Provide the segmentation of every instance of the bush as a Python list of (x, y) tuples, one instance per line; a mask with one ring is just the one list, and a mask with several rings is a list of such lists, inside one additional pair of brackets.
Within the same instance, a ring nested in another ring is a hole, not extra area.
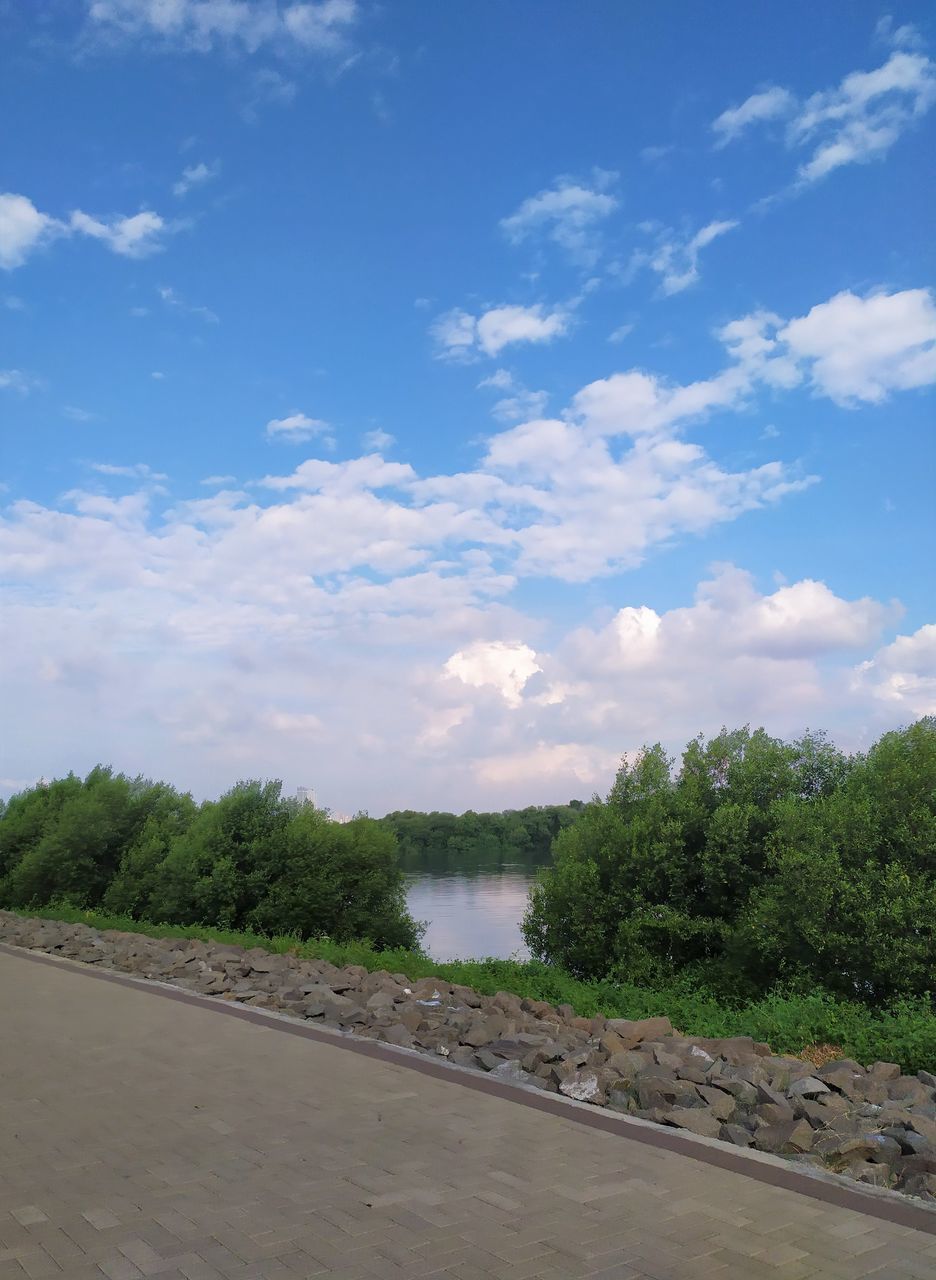
[(660, 745), (643, 750), (632, 764), (625, 761), (606, 800), (595, 799), (576, 823), (562, 831), (555, 842), (553, 865), (539, 874), (522, 928), (532, 953), (582, 978), (665, 986), (682, 979), (725, 1000), (754, 1000), (781, 985), (789, 991), (827, 991), (846, 1001), (878, 1007), (896, 1001), (926, 999), (936, 972), (936, 718), (884, 736), (865, 756), (845, 757), (818, 734), (788, 744), (745, 729), (688, 744), (677, 773)]
[(201, 804), (165, 785), (126, 777), (98, 767), (83, 780), (73, 776), (15, 795), (0, 814), (0, 904), (23, 909), (58, 902), (182, 926), (203, 925), (236, 930), (258, 928), (268, 933), (329, 936), (341, 941), (367, 937), (380, 946), (416, 948), (422, 931), (406, 910), (403, 878), (393, 835), (367, 817), (339, 825), (322, 812), (282, 797), (280, 782), (240, 782), (218, 800)]

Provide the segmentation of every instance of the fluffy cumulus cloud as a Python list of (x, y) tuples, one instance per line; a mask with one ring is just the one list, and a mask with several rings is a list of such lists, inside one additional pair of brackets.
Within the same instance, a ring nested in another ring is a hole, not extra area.
[(478, 354), (495, 357), (508, 345), (549, 342), (567, 333), (571, 325), (571, 314), (561, 308), (548, 309), (540, 303), (531, 306), (505, 305), (491, 308), (476, 316), (461, 309), (454, 309), (439, 316), (430, 328), (438, 356), (444, 359), (464, 360), (476, 358)]
[(800, 101), (786, 89), (776, 86), (753, 94), (741, 104), (723, 111), (712, 123), (718, 146), (735, 140), (754, 125), (786, 119), (786, 143), (790, 148), (805, 153), (797, 171), (800, 183), (809, 184), (848, 164), (869, 162), (883, 157), (907, 130), (936, 104), (936, 65), (926, 54), (910, 49), (912, 28), (904, 27), (889, 32), (889, 42), (896, 46), (882, 65), (870, 71), (854, 71), (845, 76), (839, 84)]
[(910, 635), (900, 635), (892, 642), (882, 647), (869, 659), (857, 667), (853, 684), (856, 693), (869, 693), (882, 704), (892, 707), (908, 717), (936, 715), (936, 624), (926, 624)]
[[(4, 707), (22, 729), (22, 770), (61, 771), (109, 759), (213, 792), (240, 775), (284, 776), (289, 784), (311, 783), (338, 808), (516, 804), (584, 794), (608, 784), (616, 756), (659, 736), (661, 705), (675, 746), (698, 730), (754, 720), (786, 733), (810, 723), (852, 724), (853, 740), (918, 713), (932, 693), (932, 629), (892, 639), (898, 615), (888, 602), (843, 597), (832, 583), (804, 579), (766, 591), (740, 568), (719, 565), (686, 604), (663, 611), (616, 583), (614, 610), (580, 625), (550, 623), (519, 607), (518, 583), (544, 575), (580, 584), (640, 563), (652, 548), (711, 529), (809, 487), (812, 478), (781, 462), (730, 468), (688, 435), (696, 424), (808, 379), (816, 393), (839, 396), (842, 386), (822, 363), (830, 357), (794, 321), (759, 312), (722, 327), (725, 363), (709, 377), (681, 385), (633, 368), (587, 384), (556, 417), (524, 420), (494, 434), (472, 470), (429, 476), (374, 452), (340, 461), (307, 457), (291, 471), (237, 483), (221, 474), (188, 498), (167, 492), (168, 480), (142, 463), (105, 462), (55, 504), (13, 500), (0, 521), (0, 550), (5, 566)], [(876, 382), (894, 391), (912, 384), (894, 348)], [(299, 413), (274, 421), (273, 434), (288, 437), (318, 423)], [(902, 339), (909, 359), (920, 344), (909, 324)], [(508, 392), (512, 375), (500, 370), (493, 389)]]
[(30, 199), (20, 194), (12, 193), (0, 193), (0, 267), (11, 270), (22, 265), (33, 252), (60, 231), (60, 226), (55, 219), (37, 209)]
[(520, 705), (523, 689), (530, 678), (541, 670), (537, 663), (534, 651), (527, 644), (519, 643), (477, 641), (465, 649), (457, 651), (445, 663), (444, 672), (466, 685), (478, 688), (489, 686), (497, 690), (507, 705), (515, 707)]
[(283, 4), (276, 0), (89, 0), (87, 5), (89, 38), (148, 38), (166, 47), (204, 53), (220, 47), (235, 47), (252, 54), (266, 45), (285, 52), (298, 50), (327, 54), (343, 51), (359, 16), (356, 0), (313, 0)]
[(601, 252), (599, 226), (618, 208), (618, 201), (610, 191), (617, 179), (617, 174), (598, 169), (587, 183), (568, 177), (559, 178), (552, 186), (524, 200), (514, 213), (501, 220), (501, 228), (513, 243), (518, 244), (528, 239), (544, 236), (564, 250), (576, 262), (589, 267), (596, 262)]
[(783, 327), (778, 335), (794, 358), (811, 361), (811, 378), (814, 389), (840, 403), (881, 402), (893, 391), (917, 388), (936, 383), (936, 303), (930, 290), (918, 289), (889, 294), (882, 292), (862, 298), (846, 290)]

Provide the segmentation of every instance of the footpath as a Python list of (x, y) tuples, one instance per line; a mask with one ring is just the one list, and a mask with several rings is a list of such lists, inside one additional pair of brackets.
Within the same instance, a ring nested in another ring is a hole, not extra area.
[[(851, 1207), (806, 1194), (626, 1135), (637, 1123), (538, 1092), (557, 1112), (517, 1103), (534, 1094), (392, 1048), (287, 1019), (37, 953), (1, 947), (0, 957), (0, 1278), (81, 1280), (287, 1280), (325, 1276), (341, 1280), (412, 1280), (419, 1277), (496, 1280), (717, 1280), (934, 1280), (936, 1245), (931, 1213), (903, 1197), (848, 1189)], [(603, 1114), (622, 1128), (613, 1132), (581, 1122)], [(891, 1219), (894, 1203), (918, 1225)]]

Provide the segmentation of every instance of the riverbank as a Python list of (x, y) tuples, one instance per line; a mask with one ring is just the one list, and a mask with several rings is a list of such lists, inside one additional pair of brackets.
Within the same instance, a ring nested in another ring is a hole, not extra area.
[(936, 1015), (926, 1001), (903, 1001), (891, 1009), (871, 1010), (861, 1004), (844, 1002), (823, 994), (772, 994), (753, 1002), (730, 1006), (707, 993), (682, 987), (650, 988), (637, 985), (578, 981), (561, 970), (541, 963), (490, 959), (438, 962), (422, 952), (407, 950), (379, 950), (363, 942), (340, 944), (324, 939), (301, 941), (291, 936), (272, 936), (200, 927), (175, 927), (59, 905), (29, 912), (30, 917), (84, 924), (94, 929), (141, 933), (154, 938), (187, 938), (326, 961), (338, 968), (354, 965), (371, 972), (384, 971), (403, 974), (412, 981), (432, 977), (491, 996), (503, 991), (528, 999), (570, 1006), (578, 1016), (638, 1019), (666, 1016), (686, 1035), (718, 1038), (744, 1036), (770, 1044), (776, 1053), (801, 1056), (817, 1064), (831, 1056), (845, 1056), (865, 1064), (878, 1060), (896, 1062), (905, 1072), (936, 1071)]
[(583, 1017), (572, 1007), (501, 991), (492, 996), (434, 975), (414, 980), (404, 973), (308, 957), (235, 944), (95, 928), (86, 924), (0, 912), (0, 942), (115, 972), (175, 986), (192, 993), (338, 1029), (418, 1054), (432, 1055), (498, 1080), (557, 1095), (740, 1147), (793, 1158), (799, 1162), (936, 1203), (936, 1076), (928, 1072), (904, 1073), (895, 1062), (877, 1061), (867, 1067), (842, 1056), (817, 1068), (744, 1035), (717, 1038), (688, 1035), (665, 1016), (643, 1019)]

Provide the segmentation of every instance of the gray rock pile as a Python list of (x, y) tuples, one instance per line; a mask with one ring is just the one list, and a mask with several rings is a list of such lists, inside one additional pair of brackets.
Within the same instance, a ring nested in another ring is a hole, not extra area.
[(817, 1069), (799, 1059), (772, 1054), (770, 1047), (744, 1036), (720, 1040), (681, 1036), (666, 1017), (635, 1020), (577, 1017), (573, 1009), (501, 992), (492, 997), (430, 977), (411, 983), (404, 975), (349, 966), (339, 969), (327, 962), (184, 939), (158, 939), (0, 913), (0, 940), (137, 976), (171, 983), (187, 990), (320, 1023), (490, 1073), (493, 1078), (515, 1082), (736, 1145), (786, 1156), (936, 1203), (936, 1076), (926, 1071), (906, 1076), (895, 1063), (877, 1062), (868, 1067), (844, 1058)]

